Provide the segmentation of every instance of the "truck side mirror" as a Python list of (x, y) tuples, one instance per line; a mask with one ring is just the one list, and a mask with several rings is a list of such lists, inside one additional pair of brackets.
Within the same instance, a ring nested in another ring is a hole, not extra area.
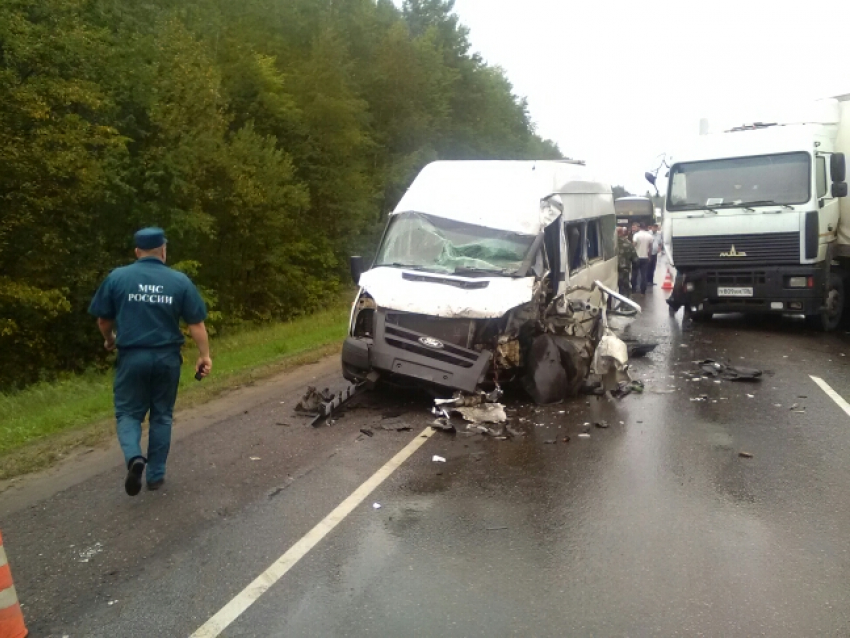
[(848, 186), (847, 182), (834, 182), (831, 186), (831, 194), (833, 198), (842, 198), (848, 196)]
[(654, 186), (656, 185), (656, 177), (653, 173), (649, 172), (645, 172), (645, 178), (648, 182)]
[(831, 178), (834, 183), (846, 182), (846, 162), (844, 153), (833, 153), (830, 157), (830, 167)]
[(355, 284), (359, 283), (360, 276), (362, 275), (363, 269), (363, 260), (362, 256), (350, 256), (350, 271), (352, 279)]

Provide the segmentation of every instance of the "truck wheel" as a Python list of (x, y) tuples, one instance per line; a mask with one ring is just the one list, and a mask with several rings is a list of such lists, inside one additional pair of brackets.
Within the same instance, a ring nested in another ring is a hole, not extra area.
[(829, 281), (829, 288), (826, 297), (823, 310), (816, 314), (806, 316), (806, 323), (813, 329), (824, 332), (828, 332), (834, 330), (840, 325), (843, 315), (845, 300), (843, 279), (839, 276), (831, 273)]

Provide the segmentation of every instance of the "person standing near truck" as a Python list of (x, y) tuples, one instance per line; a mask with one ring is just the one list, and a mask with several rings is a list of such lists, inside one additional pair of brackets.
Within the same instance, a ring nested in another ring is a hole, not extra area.
[[(187, 276), (166, 266), (166, 238), (161, 228), (145, 228), (134, 234), (137, 260), (133, 264), (113, 270), (97, 291), (89, 307), (89, 313), (95, 316), (107, 350), (118, 349), (114, 386), (114, 400), (117, 434), (128, 470), (125, 480), (125, 492), (133, 497), (140, 492), (145, 468), (148, 489), (155, 490), (162, 486), (170, 447), (173, 409), (176, 399), (182, 361), (181, 350), (184, 340), (178, 321), (184, 320), (199, 350), (195, 369), (200, 378), (208, 375), (212, 367), (207, 333), (204, 322), (207, 315), (206, 307), (196, 287)], [(148, 454), (144, 457), (140, 444), (143, 419), (149, 414), (149, 431)]]
[(637, 255), (634, 246), (629, 239), (627, 229), (623, 227), (617, 228), (618, 242), (618, 285), (620, 294), (629, 297), (632, 291), (631, 278), (633, 265), (637, 260)]
[(659, 231), (659, 226), (656, 224), (652, 224), (650, 228), (650, 234), (652, 235), (653, 239), (650, 250), (650, 258), (648, 268), (648, 282), (649, 286), (655, 286), (654, 280), (654, 276), (657, 266), (658, 255), (663, 251), (663, 246), (662, 235)]
[(648, 273), (653, 237), (646, 229), (646, 224), (642, 223), (639, 230), (632, 239), (638, 259), (637, 267), (633, 269), (632, 278), (632, 286), (634, 291), (640, 290), (640, 294), (645, 294), (648, 283)]

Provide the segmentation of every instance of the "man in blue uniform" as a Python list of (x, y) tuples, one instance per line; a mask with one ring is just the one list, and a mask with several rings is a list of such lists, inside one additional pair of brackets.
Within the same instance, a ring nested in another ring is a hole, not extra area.
[[(145, 468), (148, 489), (157, 490), (164, 482), (166, 461), (170, 446), (173, 409), (176, 399), (182, 359), (180, 352), (184, 339), (178, 323), (183, 319), (200, 352), (194, 369), (202, 376), (208, 376), (212, 366), (205, 324), (206, 309), (197, 289), (187, 276), (166, 266), (166, 238), (161, 228), (145, 228), (135, 234), (137, 262), (111, 272), (98, 290), (90, 305), (89, 313), (95, 316), (107, 350), (119, 349), (114, 384), (114, 400), (118, 437), (128, 468), (124, 489), (132, 497), (140, 492)], [(150, 426), (147, 458), (143, 455), (140, 444), (142, 422), (148, 412)]]

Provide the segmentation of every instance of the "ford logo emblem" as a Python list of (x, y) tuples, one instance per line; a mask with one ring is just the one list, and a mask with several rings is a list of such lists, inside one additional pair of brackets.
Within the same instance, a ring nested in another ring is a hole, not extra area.
[(444, 346), (443, 342), (433, 338), (429, 337), (420, 337), (418, 340), (421, 344), (427, 347), (434, 349), (442, 349)]

